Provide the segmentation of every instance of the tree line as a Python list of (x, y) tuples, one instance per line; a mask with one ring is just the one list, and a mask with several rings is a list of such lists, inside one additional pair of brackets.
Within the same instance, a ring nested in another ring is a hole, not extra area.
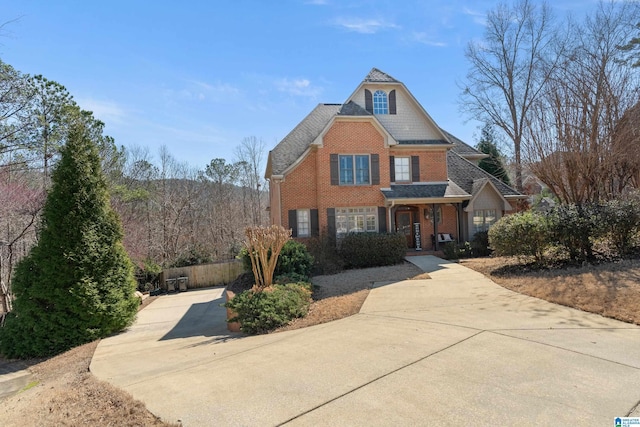
[(520, 0), (510, 4), (500, 4), (488, 12), (483, 40), (469, 42), (465, 53), (470, 65), (466, 80), (462, 85), (461, 106), (468, 116), (493, 125), (503, 133), (510, 143), (515, 165), (515, 187), (523, 191), (523, 175), (529, 171), (539, 178), (561, 202), (580, 204), (612, 200), (640, 186), (640, 90), (638, 68), (638, 33), (640, 18), (640, 7), (636, 1), (601, 1), (581, 19), (570, 16), (558, 20), (549, 4)]
[(37, 242), (43, 204), (50, 187), (50, 172), (58, 162), (71, 127), (80, 117), (86, 127), (88, 136), (97, 146), (103, 171), (106, 177), (112, 206), (123, 222), (125, 248), (140, 271), (153, 270), (177, 264), (183, 265), (233, 257), (240, 248), (245, 226), (266, 224), (268, 218), (265, 185), (262, 175), (264, 144), (258, 137), (247, 137), (238, 143), (232, 161), (215, 157), (202, 171), (176, 159), (164, 145), (154, 154), (146, 147), (118, 147), (113, 139), (104, 133), (104, 123), (79, 106), (65, 87), (40, 75), (26, 75), (0, 60), (0, 276), (2, 303), (6, 312), (11, 276), (15, 265)]

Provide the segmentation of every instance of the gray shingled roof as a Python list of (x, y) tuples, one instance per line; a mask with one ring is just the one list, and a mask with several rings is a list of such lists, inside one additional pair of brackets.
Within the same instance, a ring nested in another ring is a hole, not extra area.
[(458, 138), (445, 130), (440, 128), (442, 132), (446, 135), (453, 144), (452, 150), (464, 157), (470, 157), (475, 158), (482, 157), (486, 157), (486, 155), (463, 141)]
[(448, 174), (450, 180), (455, 182), (461, 189), (470, 194), (475, 195), (474, 190), (478, 190), (480, 187), (481, 180), (486, 179), (490, 180), (501, 193), (505, 196), (517, 196), (521, 195), (517, 191), (483, 170), (471, 162), (465, 159), (455, 152), (450, 149), (447, 154)]
[(391, 82), (398, 83), (398, 81), (389, 75), (383, 72), (376, 68), (372, 68), (368, 75), (365, 77), (364, 82)]
[(471, 195), (462, 190), (459, 186), (452, 182), (447, 183), (423, 184), (401, 185), (391, 185), (389, 189), (380, 189), (386, 199), (416, 199), (429, 198), (460, 197), (470, 196)]
[(320, 104), (313, 110), (271, 151), (271, 170), (273, 175), (280, 175), (300, 157), (325, 127), (333, 116), (337, 114), (341, 108), (341, 104)]
[(439, 139), (426, 139), (422, 140), (398, 140), (399, 145), (437, 145), (441, 144), (452, 145), (447, 142), (447, 141)]
[(343, 105), (338, 114), (348, 116), (371, 116), (372, 114), (358, 104), (350, 100), (349, 102)]

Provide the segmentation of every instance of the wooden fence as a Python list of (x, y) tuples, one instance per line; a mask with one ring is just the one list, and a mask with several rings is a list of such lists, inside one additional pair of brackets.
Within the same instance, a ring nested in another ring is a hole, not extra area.
[(193, 266), (165, 269), (160, 275), (160, 279), (161, 287), (166, 288), (166, 279), (175, 279), (181, 277), (188, 277), (187, 289), (193, 289), (224, 285), (228, 284), (238, 277), (244, 270), (242, 262), (238, 260), (231, 260), (222, 262)]

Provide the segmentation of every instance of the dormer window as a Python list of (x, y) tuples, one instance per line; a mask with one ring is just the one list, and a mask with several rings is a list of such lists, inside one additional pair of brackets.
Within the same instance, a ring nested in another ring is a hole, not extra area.
[(370, 90), (366, 89), (364, 90), (365, 100), (365, 110), (372, 114), (381, 115), (388, 115), (386, 114), (395, 115), (396, 113), (396, 91), (392, 90), (388, 93), (382, 90), (376, 90), (373, 94)]
[(374, 114), (389, 114), (388, 105), (388, 101), (387, 94), (381, 90), (376, 90), (373, 95), (373, 110)]

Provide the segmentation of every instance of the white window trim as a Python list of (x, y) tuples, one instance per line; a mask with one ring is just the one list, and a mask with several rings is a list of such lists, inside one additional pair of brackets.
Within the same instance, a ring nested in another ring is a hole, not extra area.
[[(489, 228), (498, 221), (498, 209), (474, 209), (473, 212), (472, 223), (474, 231), (474, 234), (479, 232), (488, 231)], [(475, 214), (479, 212), (482, 216), (482, 225), (476, 225), (475, 218), (481, 216)], [(494, 220), (489, 224), (487, 224), (487, 216), (493, 216)], [(487, 215), (488, 212), (492, 212), (492, 215)]]
[[(395, 170), (394, 182), (401, 183), (411, 183), (412, 174), (411, 171), (411, 157), (409, 156), (394, 156), (394, 172)], [(396, 162), (400, 159), (406, 159), (407, 161), (407, 179), (398, 179), (398, 165)]]
[[(357, 153), (353, 154), (338, 154), (338, 182), (340, 186), (370, 186), (372, 181), (371, 154), (361, 153)], [(364, 183), (357, 183), (357, 168), (356, 157), (366, 155), (368, 163), (368, 182)], [(352, 173), (353, 179), (351, 183), (343, 183), (342, 176), (341, 158), (348, 156), (352, 158)]]
[[(367, 206), (369, 207), (347, 207), (335, 208), (336, 233), (337, 237), (342, 237), (351, 232), (372, 232), (374, 233), (379, 232), (379, 228), (378, 207)], [(359, 217), (361, 216), (363, 225), (362, 230), (354, 229), (349, 229), (349, 225), (352, 223), (351, 218)], [(340, 231), (338, 225), (340, 222), (340, 217), (345, 217), (343, 221), (346, 225), (346, 231)], [(370, 217), (376, 218), (372, 229), (367, 229), (367, 220), (372, 218)], [(351, 211), (357, 211), (355, 212), (349, 212)]]
[[(298, 209), (296, 212), (297, 233), (297, 237), (311, 237), (311, 220), (310, 209)], [(306, 213), (306, 226), (307, 232), (301, 232), (301, 213)]]
[[(375, 91), (374, 92), (372, 98), (373, 108), (373, 112), (374, 114), (385, 115), (389, 114), (389, 95), (386, 91), (379, 89)], [(381, 103), (380, 102), (376, 103), (376, 93), (380, 93), (384, 94), (384, 103), (385, 109), (377, 108), (377, 104)]]

